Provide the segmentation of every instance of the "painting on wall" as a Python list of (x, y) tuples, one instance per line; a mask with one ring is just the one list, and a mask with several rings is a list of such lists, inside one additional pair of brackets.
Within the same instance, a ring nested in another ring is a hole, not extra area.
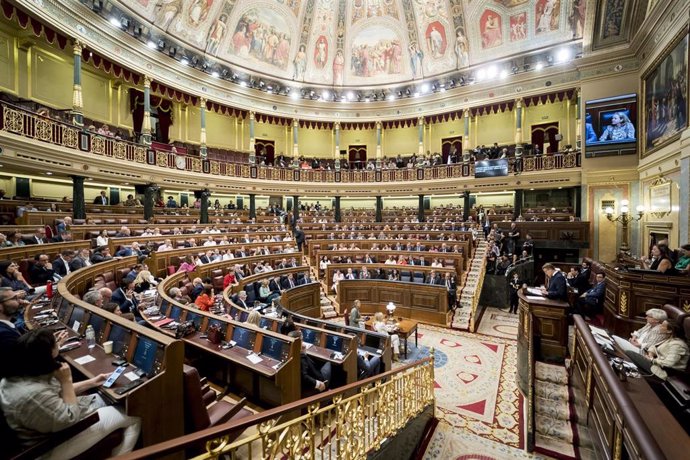
[(269, 64), (285, 70), (289, 62), (289, 56), (291, 44), (291, 36), (288, 26), (278, 13), (271, 10), (254, 8), (249, 10), (242, 15), (235, 26), (229, 50), (231, 54), (246, 59), (254, 60)]
[(644, 114), (645, 140), (645, 153), (647, 154), (673, 141), (687, 125), (688, 95), (688, 36), (686, 30), (681, 37), (668, 53), (664, 54), (660, 61), (643, 77), (645, 108)]
[(352, 0), (352, 22), (353, 24), (362, 19), (383, 16), (390, 16), (397, 19), (398, 15), (397, 7), (395, 2), (391, 0)]
[(502, 20), (499, 14), (492, 10), (486, 9), (482, 15), (480, 21), (480, 31), (482, 40), (482, 48), (486, 49), (496, 47), (503, 44), (502, 25)]
[(444, 26), (438, 21), (436, 21), (429, 24), (426, 29), (425, 37), (429, 54), (434, 58), (441, 58), (445, 53), (447, 46), (447, 40)]
[(584, 26), (586, 14), (586, 0), (573, 0), (571, 12), (568, 19), (572, 34), (572, 38), (575, 39), (582, 38), (584, 31)]
[(606, 0), (605, 4), (603, 25), (604, 25), (602, 32), (604, 38), (619, 36), (622, 31), (622, 27), (624, 12), (625, 0)]
[(510, 40), (511, 42), (523, 40), (527, 38), (527, 15), (526, 11), (516, 15), (510, 16)]
[(352, 50), (350, 68), (352, 75), (359, 77), (372, 77), (402, 73), (403, 65), (403, 52), (400, 37), (391, 29), (379, 27), (370, 27), (361, 31), (352, 41)]
[(328, 60), (328, 42), (325, 36), (321, 35), (317, 40), (314, 48), (314, 52), (313, 61), (315, 66), (320, 69), (324, 68)]
[(560, 0), (538, 0), (535, 6), (535, 33), (537, 34), (550, 32), (556, 30), (558, 30), (559, 26), (560, 4)]

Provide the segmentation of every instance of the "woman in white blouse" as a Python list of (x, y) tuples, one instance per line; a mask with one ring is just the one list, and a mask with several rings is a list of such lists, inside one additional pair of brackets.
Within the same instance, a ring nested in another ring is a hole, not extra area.
[(109, 239), (108, 236), (107, 230), (102, 230), (98, 237), (96, 239), (96, 245), (97, 247), (108, 246)]
[(341, 280), (345, 279), (345, 275), (339, 270), (336, 270), (336, 271), (333, 276), (333, 282), (332, 287), (333, 291), (337, 293), (337, 288), (338, 284)]
[(399, 360), (399, 355), (400, 339), (397, 334), (389, 334), (386, 323), (385, 324), (384, 316), (382, 312), (377, 312), (374, 316), (373, 330), (380, 333), (385, 333), (390, 335), (392, 348), (394, 353), (393, 358), (394, 362)]

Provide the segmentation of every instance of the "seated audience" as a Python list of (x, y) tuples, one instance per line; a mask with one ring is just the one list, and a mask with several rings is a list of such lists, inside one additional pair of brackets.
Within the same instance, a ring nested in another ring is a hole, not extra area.
[(35, 257), (35, 263), (29, 268), (29, 275), (33, 284), (42, 286), (46, 285), (48, 281), (55, 281), (55, 274), (52, 265), (49, 261), (49, 258), (47, 254), (40, 254)]
[(661, 273), (672, 274), (673, 270), (673, 265), (668, 246), (660, 244), (656, 244), (652, 246), (651, 259), (642, 259), (642, 261), (644, 268), (661, 272)]
[(680, 256), (674, 267), (677, 273), (683, 275), (688, 275), (690, 272), (690, 244), (684, 244), (679, 250), (679, 254)]
[(109, 405), (97, 394), (83, 394), (104, 383), (109, 374), (101, 374), (89, 380), (73, 383), (71, 370), (68, 364), (55, 361), (59, 354), (58, 344), (52, 332), (46, 328), (31, 331), (18, 339), (15, 352), (24, 358), (16, 361), (0, 384), (0, 407), (10, 428), (14, 430), (23, 445), (28, 447), (39, 442), (49, 434), (69, 427), (96, 410), (101, 418), (98, 422), (54, 448), (46, 457), (53, 458), (72, 458), (82, 453), (115, 430), (124, 429), (123, 441), (108, 455), (115, 456), (132, 451), (138, 439), (140, 430), (140, 419), (125, 415), (121, 409)]
[(300, 356), (301, 366), (300, 370), (301, 374), (302, 390), (315, 389), (320, 392), (325, 391), (330, 383), (331, 373), (331, 362), (326, 362), (322, 367), (318, 368), (312, 359), (306, 353), (306, 348), (305, 343), (302, 339), (302, 334), (300, 330), (294, 330), (288, 334), (289, 337), (300, 338), (302, 346)]
[(590, 318), (603, 313), (604, 298), (606, 290), (604, 273), (597, 273), (596, 277), (597, 283), (591, 288), (581, 294), (577, 301), (577, 313), (590, 317)]
[(663, 309), (653, 308), (646, 311), (646, 324), (638, 330), (633, 332), (629, 340), (624, 339), (615, 335), (612, 337), (617, 345), (625, 351), (631, 350), (637, 352), (642, 351), (668, 338), (668, 332), (661, 327), (661, 323), (668, 319), (666, 312)]
[(91, 255), (91, 251), (87, 248), (83, 248), (77, 252), (75, 256), (71, 261), (69, 265), (70, 270), (73, 271), (92, 265), (90, 259)]
[(114, 291), (111, 300), (118, 304), (123, 314), (131, 313), (139, 320), (141, 320), (138, 309), (138, 301), (134, 293), (134, 283), (124, 278), (120, 283), (120, 287)]
[(213, 291), (212, 287), (208, 286), (204, 286), (201, 294), (196, 297), (194, 303), (200, 310), (205, 311), (210, 311), (214, 304), (214, 298)]
[(626, 350), (626, 354), (643, 372), (650, 373), (663, 380), (666, 380), (669, 374), (681, 372), (685, 371), (688, 363), (688, 359), (690, 355), (688, 345), (684, 339), (679, 325), (667, 319), (660, 324), (661, 332), (667, 335), (666, 339), (639, 351)]
[(254, 310), (249, 313), (245, 322), (247, 324), (249, 324), (258, 328), (260, 327), (261, 314), (256, 310)]

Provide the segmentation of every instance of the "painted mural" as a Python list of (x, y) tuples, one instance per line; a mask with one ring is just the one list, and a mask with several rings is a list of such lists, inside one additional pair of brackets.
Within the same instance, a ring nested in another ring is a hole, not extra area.
[(484, 49), (496, 47), (503, 44), (502, 23), (501, 15), (492, 10), (485, 10), (480, 20), (481, 44)]
[[(279, 78), (329, 85), (383, 84), (430, 77), (539, 48), (582, 38), (585, 28), (587, 0), (117, 0), (156, 29), (181, 41), (181, 47), (193, 47), (204, 55)], [(602, 0), (606, 26), (603, 35), (613, 38), (621, 31), (625, 0)]]
[[(282, 17), (276, 11), (256, 8), (246, 11), (235, 25), (229, 49), (232, 54), (238, 57), (272, 65), (285, 70), (290, 60), (291, 35), (290, 30)], [(300, 67), (300, 75), (303, 75), (303, 68), (306, 63), (306, 54), (299, 59)], [(298, 57), (296, 56), (294, 62), (297, 63)], [(304, 48), (299, 51), (304, 54)]]
[(622, 32), (621, 29), (625, 5), (625, 0), (606, 0), (604, 15), (603, 37), (606, 38), (619, 36)]
[(381, 27), (371, 27), (361, 31), (352, 41), (352, 52), (350, 64), (350, 70), (353, 76), (360, 77), (372, 77), (402, 73), (403, 65), (403, 59), (402, 40), (393, 30)]

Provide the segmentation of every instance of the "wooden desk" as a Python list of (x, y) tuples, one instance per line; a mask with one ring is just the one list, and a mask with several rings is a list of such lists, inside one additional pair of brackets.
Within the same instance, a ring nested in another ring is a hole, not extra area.
[[(414, 333), (415, 341), (415, 347), (418, 347), (418, 322), (416, 321), (399, 317), (396, 322), (397, 331), (396, 330), (390, 334), (397, 334), (403, 343), (404, 355), (406, 359), (408, 355), (407, 339)], [(373, 324), (374, 320), (372, 316), (365, 322), (366, 328), (373, 330)]]
[[(363, 260), (367, 254), (378, 261), (374, 263), (384, 264), (387, 259), (392, 255), (397, 262), (400, 255), (404, 256), (406, 260), (411, 256), (415, 261), (419, 261), (420, 257), (424, 257), (426, 266), (430, 266), (434, 259), (437, 259), (444, 264), (444, 268), (455, 267), (455, 274), (458, 280), (462, 279), (463, 269), (466, 263), (464, 254), (456, 253), (441, 253), (425, 251), (400, 251), (368, 250), (360, 251), (353, 256), (351, 252), (336, 250), (331, 250), (319, 249), (314, 251), (311, 263), (317, 267), (322, 256), (327, 256), (329, 260), (334, 263), (334, 257), (350, 257), (354, 264), (360, 267), (365, 265), (369, 267)], [(387, 270), (411, 270), (410, 265), (400, 265), (396, 264), (387, 264)], [(326, 283), (331, 283), (332, 279), (328, 278)], [(418, 264), (413, 267), (420, 267)]]
[(595, 341), (588, 326), (579, 315), (575, 315), (575, 347), (569, 382), (574, 394), (574, 405), (580, 420), (586, 421), (592, 433), (597, 457), (609, 459), (678, 459), (687, 458), (690, 451), (690, 438), (656, 394), (644, 378), (630, 378), (625, 382), (621, 382), (615, 374), (606, 357)]

